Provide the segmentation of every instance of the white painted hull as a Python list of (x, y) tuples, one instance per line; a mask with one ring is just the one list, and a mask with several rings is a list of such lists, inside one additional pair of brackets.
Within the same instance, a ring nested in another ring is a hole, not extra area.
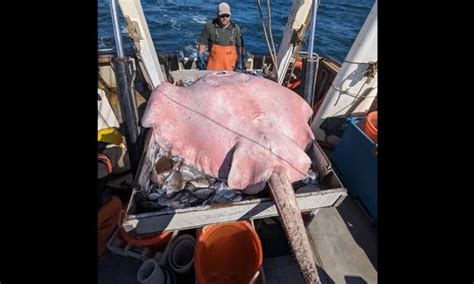
[(317, 140), (335, 144), (339, 140), (337, 136), (326, 137), (325, 131), (319, 128), (324, 120), (331, 117), (346, 117), (353, 113), (363, 113), (367, 112), (377, 94), (377, 72), (375, 72), (375, 77), (369, 81), (365, 75), (369, 66), (368, 62), (377, 62), (377, 1), (374, 5), (351, 48), (345, 60), (326, 95), (317, 114), (311, 124), (311, 127)]

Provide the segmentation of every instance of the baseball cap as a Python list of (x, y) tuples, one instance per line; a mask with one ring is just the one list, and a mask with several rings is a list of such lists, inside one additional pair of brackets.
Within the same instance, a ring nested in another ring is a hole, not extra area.
[(218, 14), (219, 16), (224, 14), (228, 14), (229, 16), (231, 15), (230, 6), (225, 2), (221, 2), (218, 6)]

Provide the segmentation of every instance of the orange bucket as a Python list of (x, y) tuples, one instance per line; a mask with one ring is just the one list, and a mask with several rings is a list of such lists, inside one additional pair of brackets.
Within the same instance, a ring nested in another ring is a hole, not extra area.
[(378, 139), (377, 135), (378, 117), (377, 111), (376, 111), (369, 113), (366, 117), (363, 123), (362, 129), (376, 144)]
[(122, 222), (125, 212), (122, 210), (118, 225), (120, 234), (121, 237), (130, 244), (137, 247), (147, 247), (151, 249), (159, 249), (165, 247), (171, 237), (173, 233), (172, 231), (163, 232), (158, 234), (147, 235), (141, 236), (131, 236), (124, 230), (122, 226)]
[(249, 283), (255, 275), (260, 270), (263, 260), (263, 255), (260, 240), (254, 228), (247, 221), (238, 221), (238, 222), (210, 225), (203, 228), (195, 249), (194, 263), (196, 275), (199, 284), (224, 283), (228, 284), (237, 283)]

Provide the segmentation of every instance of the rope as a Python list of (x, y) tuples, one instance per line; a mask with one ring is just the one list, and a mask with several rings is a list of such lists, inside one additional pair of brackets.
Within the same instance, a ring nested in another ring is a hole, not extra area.
[[(345, 94), (354, 98), (358, 98), (357, 97), (361, 90), (359, 90), (358, 94), (354, 95), (355, 94), (350, 94), (348, 91), (352, 88), (348, 88), (345, 90), (340, 89), (336, 87), (332, 84), (331, 83), (331, 87), (332, 87), (337, 91), (342, 92), (340, 93)], [(365, 81), (361, 88), (362, 90), (362, 87), (367, 83), (367, 79), (366, 82)], [(377, 87), (376, 85), (375, 87), (371, 87), (374, 89), (378, 88)]]
[(276, 70), (278, 70), (277, 59), (277, 55), (275, 46), (272, 34), (271, 21), (271, 12), (269, 0), (266, 0), (267, 5), (268, 23), (268, 28), (270, 36), (270, 40), (272, 45), (273, 51), (273, 53), (275, 57), (275, 66)]
[(126, 20), (127, 28), (128, 35), (133, 41), (138, 42), (144, 38), (141, 35), (138, 23), (136, 21), (132, 21), (128, 16), (124, 19)]
[[(365, 85), (370, 83), (373, 78), (374, 78), (377, 71), (377, 62), (375, 62), (371, 61), (366, 63), (361, 62), (343, 61), (352, 64), (369, 64), (369, 65), (364, 75), (367, 78), (361, 88), (357, 94), (358, 95), (352, 95), (347, 92), (351, 89), (350, 88), (343, 90), (336, 87), (331, 82), (331, 87), (343, 94), (346, 94), (355, 98), (357, 98), (357, 97), (362, 89)], [(377, 88), (377, 86), (373, 88)]]
[(377, 62), (369, 62), (369, 65), (365, 74), (364, 75), (368, 77), (368, 82), (366, 83), (370, 83), (373, 78), (374, 78), (377, 71)]
[(261, 7), (260, 0), (257, 0), (258, 10), (259, 10), (260, 18), (262, 26), (264, 33), (265, 38), (267, 45), (269, 51), (271, 56), (272, 62), (275, 68), (274, 70), (275, 70), (276, 79), (278, 79), (278, 76), (276, 66), (276, 59), (274, 53), (273, 53), (270, 45), (266, 28), (264, 22), (262, 11)]
[[(378, 68), (378, 66), (377, 62), (372, 61), (366, 62), (360, 62), (348, 61), (346, 60), (342, 62), (345, 62), (351, 64), (368, 64), (368, 67), (364, 76), (371, 78), (374, 78)], [(370, 83), (370, 82), (371, 81), (367, 82)]]
[[(375, 96), (369, 96), (367, 95), (363, 96), (359, 96), (361, 92), (364, 87), (372, 78), (368, 77), (366, 79), (357, 93), (358, 94), (353, 95), (347, 92), (352, 88), (348, 88), (345, 90), (340, 89), (334, 86), (332, 82), (331, 84), (331, 88), (332, 86), (335, 90), (340, 92), (340, 93), (335, 103), (333, 104), (335, 105), (337, 104), (342, 94), (345, 94), (355, 99), (362, 99), (368, 97), (377, 97)], [(328, 116), (333, 116), (337, 114), (337, 112), (333, 113)], [(372, 87), (371, 91), (377, 88), (377, 86), (373, 87)]]
[(110, 91), (111, 89), (111, 88), (103, 78), (101, 74), (100, 73), (99, 71), (98, 73), (98, 77), (99, 85), (100, 83), (103, 87), (105, 91)]

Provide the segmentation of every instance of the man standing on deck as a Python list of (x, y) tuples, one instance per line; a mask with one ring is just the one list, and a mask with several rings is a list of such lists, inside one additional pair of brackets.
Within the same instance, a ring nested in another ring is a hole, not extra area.
[(200, 39), (198, 49), (198, 68), (202, 70), (206, 69), (203, 57), (203, 52), (205, 51), (206, 45), (208, 46), (209, 54), (207, 70), (236, 70), (236, 64), (237, 66), (237, 70), (243, 70), (244, 52), (243, 41), (239, 25), (238, 25), (230, 20), (231, 16), (230, 6), (227, 3), (223, 2), (218, 5), (217, 12), (217, 18), (212, 20), (207, 21), (203, 29)]

